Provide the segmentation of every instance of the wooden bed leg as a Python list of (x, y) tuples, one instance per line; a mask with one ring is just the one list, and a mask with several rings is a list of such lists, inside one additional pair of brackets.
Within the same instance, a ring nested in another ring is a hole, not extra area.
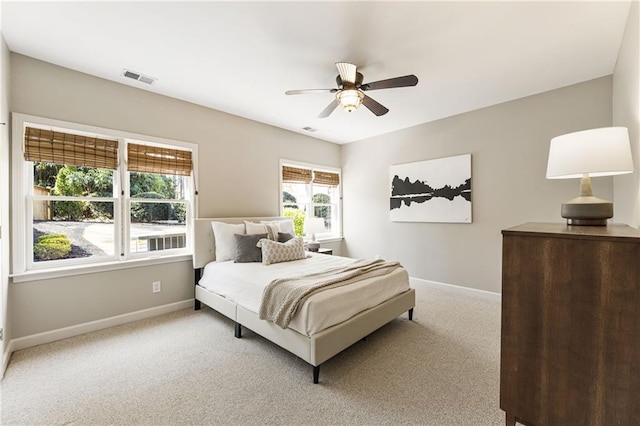
[(194, 310), (196, 310), (196, 311), (201, 309), (201, 302), (199, 300), (195, 299), (194, 300)]
[(313, 382), (314, 384), (318, 384), (319, 380), (319, 376), (320, 366), (313, 366)]
[(412, 308), (408, 310), (408, 318), (411, 322), (413, 319), (413, 308)]
[(235, 325), (235, 337), (237, 338), (241, 338), (242, 336), (242, 328), (241, 324), (240, 324), (236, 322)]

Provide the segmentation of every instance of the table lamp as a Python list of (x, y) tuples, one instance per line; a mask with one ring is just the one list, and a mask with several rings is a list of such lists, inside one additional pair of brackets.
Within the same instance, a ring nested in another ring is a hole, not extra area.
[(312, 217), (310, 218), (306, 218), (304, 226), (306, 235), (311, 235), (311, 240), (307, 243), (307, 247), (309, 251), (316, 252), (319, 250), (320, 244), (316, 239), (316, 234), (320, 233), (325, 231), (324, 218)]
[(567, 225), (589, 225), (606, 226), (607, 220), (613, 216), (613, 206), (611, 202), (593, 196), (591, 177), (617, 175), (630, 173), (634, 171), (627, 127), (607, 127), (580, 131), (551, 138), (546, 178), (551, 179), (559, 179), (580, 178), (580, 195), (561, 205), (561, 216), (567, 219)]

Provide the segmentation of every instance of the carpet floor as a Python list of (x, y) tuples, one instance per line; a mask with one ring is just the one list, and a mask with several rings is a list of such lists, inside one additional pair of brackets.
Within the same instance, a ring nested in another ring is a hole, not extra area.
[(312, 368), (302, 360), (246, 329), (241, 340), (235, 338), (231, 321), (208, 308), (197, 311), (188, 309), (15, 352), (0, 385), (1, 425), (450, 425), (504, 425), (504, 414), (499, 408), (500, 306), (498, 301), (420, 286), (416, 288), (417, 301), (412, 322), (403, 315), (323, 364), (320, 371), (320, 384), (312, 384)]

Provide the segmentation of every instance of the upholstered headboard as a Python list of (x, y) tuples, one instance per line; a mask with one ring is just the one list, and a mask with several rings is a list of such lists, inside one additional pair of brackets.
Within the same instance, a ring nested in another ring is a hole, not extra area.
[(193, 233), (194, 246), (193, 259), (193, 265), (194, 269), (202, 268), (208, 263), (215, 260), (215, 242), (211, 222), (215, 221), (233, 224), (240, 224), (246, 221), (258, 222), (263, 221), (270, 221), (288, 219), (284, 217), (237, 217), (233, 218), (199, 218), (194, 220)]

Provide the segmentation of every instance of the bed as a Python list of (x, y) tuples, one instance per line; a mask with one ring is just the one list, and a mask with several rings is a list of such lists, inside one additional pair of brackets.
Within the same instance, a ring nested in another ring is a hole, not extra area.
[[(248, 222), (252, 224), (282, 222), (290, 219), (279, 217), (239, 217), (235, 218), (194, 219), (194, 252), (193, 256), (195, 295), (194, 309), (199, 310), (202, 303), (234, 321), (235, 337), (242, 338), (242, 328), (246, 327), (304, 360), (312, 366), (313, 383), (318, 383), (321, 364), (384, 325), (406, 312), (411, 321), (415, 302), (415, 291), (409, 287), (407, 271), (400, 267), (383, 276), (370, 278), (348, 285), (330, 289), (310, 297), (291, 319), (286, 328), (260, 318), (258, 307), (264, 284), (281, 275), (301, 274), (317, 271), (321, 268), (347, 264), (356, 260), (316, 253), (307, 253), (304, 259), (271, 264), (266, 266), (261, 263), (235, 263), (231, 261), (216, 261), (217, 248), (212, 223), (233, 225), (238, 229)], [(357, 307), (355, 300), (366, 300), (364, 307)], [(362, 291), (369, 291), (364, 297)]]

